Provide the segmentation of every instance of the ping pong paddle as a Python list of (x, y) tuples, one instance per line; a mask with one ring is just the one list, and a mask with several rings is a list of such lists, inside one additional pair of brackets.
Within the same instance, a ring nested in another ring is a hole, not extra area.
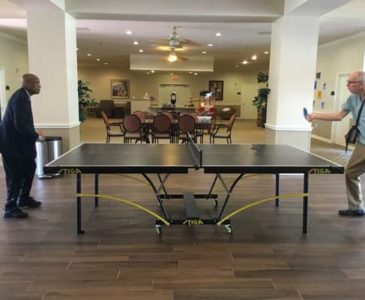
[(308, 113), (308, 111), (304, 106), (303, 110), (303, 114), (305, 119), (307, 119)]

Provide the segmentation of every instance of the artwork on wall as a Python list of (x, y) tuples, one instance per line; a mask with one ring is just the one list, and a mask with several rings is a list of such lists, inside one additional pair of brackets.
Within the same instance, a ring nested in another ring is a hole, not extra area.
[(111, 97), (114, 99), (126, 99), (130, 98), (130, 93), (129, 80), (125, 79), (112, 79), (111, 82)]
[(224, 82), (222, 81), (211, 80), (210, 82), (209, 80), (209, 91), (213, 93), (215, 100), (222, 101), (223, 99), (223, 92)]

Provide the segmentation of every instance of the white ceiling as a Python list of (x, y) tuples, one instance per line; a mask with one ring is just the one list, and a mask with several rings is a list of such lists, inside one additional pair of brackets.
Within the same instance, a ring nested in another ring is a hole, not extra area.
[[(157, 48), (170, 34), (172, 25), (177, 25), (180, 38), (192, 41), (192, 43), (184, 46), (179, 55), (187, 57), (209, 55), (214, 57), (216, 70), (232, 70), (237, 69), (268, 68), (269, 55), (263, 55), (264, 51), (270, 50), (271, 23), (286, 13), (291, 15), (320, 14), (320, 45), (345, 36), (365, 31), (365, 0), (285, 0), (222, 0), (168, 0), (135, 0), (131, 1), (117, 0), (66, 0), (66, 11), (77, 19), (78, 61), (84, 65), (101, 65), (107, 61), (109, 65), (129, 67), (129, 54), (139, 54), (138, 50), (143, 49), (145, 54), (168, 56), (168, 52)], [(26, 41), (26, 11), (17, 5), (21, 5), (31, 9), (42, 7), (49, 0), (0, 0), (0, 31)], [(253, 54), (258, 54), (258, 61), (245, 66), (239, 63), (246, 59), (249, 60)], [(127, 35), (125, 30), (131, 30), (134, 35)], [(214, 36), (217, 31), (222, 33), (221, 37)], [(63, 1), (53, 0), (58, 6)], [(135, 40), (139, 42), (138, 46), (132, 45)], [(214, 47), (208, 47), (207, 43), (212, 43)], [(208, 54), (201, 54), (201, 51), (208, 51)], [(90, 58), (86, 53), (93, 53)], [(100, 57), (100, 62), (95, 60)]]

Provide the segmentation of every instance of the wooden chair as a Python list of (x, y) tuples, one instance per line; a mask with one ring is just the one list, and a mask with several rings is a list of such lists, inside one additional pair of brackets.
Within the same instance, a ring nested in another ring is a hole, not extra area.
[[(109, 120), (107, 114), (103, 111), (101, 111), (101, 115), (105, 125), (106, 131), (106, 143), (110, 143), (110, 138), (113, 137), (124, 137), (125, 133), (123, 127), (123, 121), (111, 122)], [(116, 130), (114, 130), (111, 128), (115, 127), (119, 128)]]
[(124, 142), (126, 143), (131, 143), (134, 139), (136, 144), (139, 140), (142, 143), (144, 140), (146, 143), (147, 136), (145, 131), (143, 128), (141, 120), (137, 115), (133, 114), (132, 115), (126, 116), (123, 123), (125, 133), (124, 138)]
[(161, 139), (168, 139), (171, 143), (173, 142), (173, 138), (172, 121), (167, 115), (161, 114), (156, 116), (155, 116), (153, 120), (152, 131), (152, 143), (157, 143)]
[(228, 144), (232, 144), (232, 137), (231, 139), (232, 129), (236, 118), (236, 114), (232, 114), (229, 120), (228, 124), (217, 124), (213, 125), (211, 130), (210, 137), (210, 143), (215, 143), (215, 139), (226, 139), (227, 143)]
[(178, 140), (182, 140), (182, 143), (186, 143), (188, 139), (188, 133), (190, 134), (196, 144), (197, 139), (196, 134), (196, 122), (195, 118), (191, 115), (187, 114), (180, 117), (179, 116), (178, 125)]

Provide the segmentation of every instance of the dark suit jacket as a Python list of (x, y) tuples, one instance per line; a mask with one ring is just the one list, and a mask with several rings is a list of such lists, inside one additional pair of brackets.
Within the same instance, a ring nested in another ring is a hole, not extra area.
[(35, 131), (30, 98), (25, 89), (21, 88), (12, 95), (9, 101), (2, 121), (0, 127), (0, 152), (8, 156), (17, 158), (34, 159), (36, 155), (35, 143), (38, 138), (38, 134)]

